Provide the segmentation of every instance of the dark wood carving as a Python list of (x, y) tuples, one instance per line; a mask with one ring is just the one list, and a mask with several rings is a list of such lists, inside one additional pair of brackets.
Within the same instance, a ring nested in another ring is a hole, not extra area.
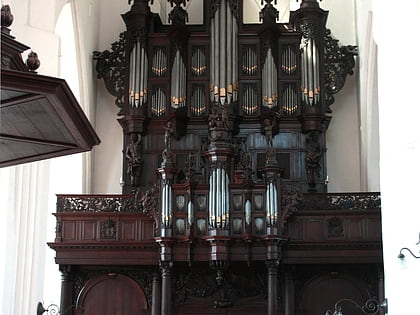
[[(119, 40), (111, 44), (111, 51), (107, 50), (101, 52), (97, 51), (93, 52), (93, 59), (97, 61), (96, 68), (98, 78), (103, 78), (106, 87), (109, 93), (116, 98), (115, 102), (116, 106), (122, 109), (123, 103), (123, 98), (125, 90), (125, 49), (127, 32), (122, 32), (119, 36)], [(119, 115), (123, 114), (120, 110)]]
[(325, 35), (324, 42), (325, 40), (325, 48), (326, 52), (325, 59), (326, 89), (326, 104), (330, 113), (331, 111), (330, 106), (334, 103), (334, 99), (333, 95), (340, 91), (344, 86), (347, 75), (352, 75), (355, 64), (354, 56), (358, 55), (357, 47), (349, 45), (340, 47), (338, 44), (338, 40), (333, 38), (329, 29), (327, 29)]

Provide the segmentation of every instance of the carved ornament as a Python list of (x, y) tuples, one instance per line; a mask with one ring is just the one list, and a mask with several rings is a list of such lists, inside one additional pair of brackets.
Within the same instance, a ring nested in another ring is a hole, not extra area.
[(111, 51), (107, 50), (102, 52), (96, 51), (93, 52), (93, 59), (97, 61), (96, 68), (98, 78), (103, 78), (106, 88), (110, 94), (116, 98), (115, 103), (118, 108), (120, 108), (118, 115), (122, 115), (122, 110), (124, 102), (124, 93), (125, 79), (126, 57), (125, 52), (127, 32), (122, 32), (119, 36), (119, 40), (111, 44)]

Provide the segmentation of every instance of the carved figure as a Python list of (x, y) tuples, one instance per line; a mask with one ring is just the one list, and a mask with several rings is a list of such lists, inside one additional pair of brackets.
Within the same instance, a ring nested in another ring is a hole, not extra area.
[(173, 132), (172, 122), (168, 121), (165, 127), (165, 133), (164, 138), (165, 148), (162, 153), (162, 157), (163, 161), (162, 160), (162, 165), (168, 165), (172, 163), (172, 154), (171, 147)]
[(273, 137), (273, 125), (270, 119), (266, 118), (265, 120), (264, 118), (264, 129), (266, 138), (269, 146), (272, 147), (273, 145), (273, 141), (272, 143)]
[(139, 185), (138, 180), (140, 175), (140, 171), (142, 160), (140, 152), (141, 135), (133, 132), (130, 136), (130, 141), (126, 148), (125, 152), (125, 156), (128, 162), (127, 173), (130, 177), (131, 187), (138, 187)]
[(164, 137), (165, 144), (165, 148), (169, 150), (171, 149), (171, 141), (173, 134), (172, 122), (170, 121), (168, 121), (166, 126), (165, 129), (165, 139)]
[(209, 115), (208, 121), (210, 129), (216, 127), (217, 123), (218, 115), (217, 110), (215, 106), (213, 106)]
[(222, 104), (221, 113), (221, 121), (222, 127), (229, 129), (230, 127), (229, 118), (228, 109), (228, 105), (226, 102), (223, 106)]
[(320, 176), (320, 171), (321, 167), (320, 162), (322, 155), (318, 139), (319, 135), (319, 131), (313, 131), (307, 135), (306, 140), (307, 151), (305, 159), (305, 165), (307, 176), (307, 180), (309, 187), (309, 191), (316, 191), (316, 178)]

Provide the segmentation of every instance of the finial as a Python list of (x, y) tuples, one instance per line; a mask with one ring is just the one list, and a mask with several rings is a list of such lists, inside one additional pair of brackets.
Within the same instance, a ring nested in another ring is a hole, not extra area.
[(40, 64), (40, 60), (38, 58), (38, 54), (32, 51), (28, 54), (28, 56), (26, 60), (26, 64), (28, 68), (31, 72), (34, 72), (39, 68)]
[(3, 5), (1, 9), (1, 31), (6, 33), (9, 34), (10, 32), (10, 30), (8, 28), (13, 22), (14, 17), (13, 16), (9, 5)]

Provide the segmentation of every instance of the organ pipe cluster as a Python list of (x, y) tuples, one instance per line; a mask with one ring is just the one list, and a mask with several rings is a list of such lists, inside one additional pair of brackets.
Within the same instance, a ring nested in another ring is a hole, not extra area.
[(258, 98), (255, 86), (251, 84), (245, 84), (243, 87), (242, 105), (242, 109), (245, 114), (250, 115), (255, 114), (257, 111)]
[(210, 56), (211, 60), (210, 85), (210, 100), (222, 103), (221, 104), (234, 102), (237, 100), (238, 80), (238, 36), (238, 29), (236, 17), (231, 10), (227, 0), (221, 0), (214, 17), (211, 21), (211, 31)]
[(305, 105), (312, 106), (318, 103), (320, 99), (320, 91), (319, 68), (319, 54), (315, 39), (302, 37), (300, 48), (301, 50), (301, 80), (302, 84), (301, 88), (302, 94), (302, 99)]
[(162, 88), (158, 87), (153, 93), (151, 99), (151, 111), (153, 116), (158, 117), (159, 117), (165, 114), (166, 110), (166, 96)]
[(174, 60), (172, 68), (171, 79), (171, 106), (176, 109), (184, 107), (186, 103), (186, 67), (184, 62), (181, 56), (179, 49), (177, 49)]
[(257, 62), (257, 56), (254, 48), (252, 47), (248, 47), (244, 49), (244, 52), (242, 58), (243, 59), (242, 66), (242, 71), (245, 75), (252, 76), (250, 75), (255, 75), (258, 67)]
[(170, 229), (172, 225), (173, 207), (173, 193), (172, 186), (168, 180), (164, 180), (161, 189), (161, 202), (162, 208), (161, 215), (162, 229)]
[(297, 69), (296, 55), (294, 51), (292, 49), (290, 45), (288, 45), (286, 49), (283, 51), (282, 56), (282, 63), (281, 67), (283, 72), (289, 75), (294, 73)]
[(191, 111), (192, 115), (197, 117), (202, 115), (205, 113), (206, 107), (205, 95), (204, 86), (199, 84), (193, 84), (192, 86), (191, 105)]
[(269, 108), (273, 108), (273, 107), (277, 106), (278, 95), (277, 84), (277, 70), (272, 53), (271, 47), (267, 52), (266, 58), (262, 70), (262, 85), (263, 105)]
[(228, 187), (229, 183), (229, 177), (224, 168), (219, 167), (212, 170), (210, 177), (209, 184), (209, 223), (212, 228), (219, 229), (224, 229), (228, 228), (229, 224), (229, 213), (230, 203), (229, 196), (230, 196)]
[(154, 52), (151, 70), (154, 76), (157, 77), (162, 77), (166, 75), (167, 69), (167, 57), (165, 52), (163, 48), (159, 48)]
[(268, 226), (272, 226), (276, 224), (277, 224), (278, 214), (278, 197), (277, 188), (274, 181), (270, 180), (267, 184), (266, 189), (266, 221)]
[(148, 59), (147, 55), (146, 50), (143, 43), (139, 40), (137, 40), (131, 52), (130, 57), (130, 66), (129, 89), (129, 102), (130, 106), (137, 108), (145, 104), (147, 100), (147, 96), (148, 72)]
[(298, 108), (298, 104), (297, 95), (294, 88), (290, 84), (283, 90), (282, 101), (282, 112), (287, 115), (290, 115), (295, 114)]
[(191, 66), (192, 74), (196, 76), (203, 76), (207, 68), (204, 50), (202, 47), (196, 47), (193, 51), (191, 63), (192, 64)]

